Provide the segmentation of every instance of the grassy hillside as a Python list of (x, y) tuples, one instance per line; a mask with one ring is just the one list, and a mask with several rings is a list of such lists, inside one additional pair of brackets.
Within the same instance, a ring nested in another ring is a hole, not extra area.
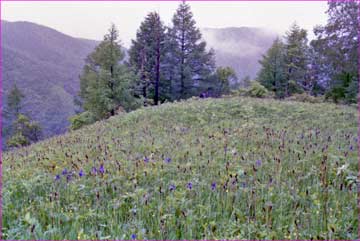
[(114, 117), (68, 134), (50, 139), (23, 149), (4, 153), (3, 158), (3, 231), (5, 239), (275, 239), (353, 239), (357, 237), (358, 217), (356, 206), (357, 147), (356, 143), (357, 113), (355, 108), (330, 104), (314, 104), (245, 98), (191, 100), (183, 102), (141, 109), (128, 114)]

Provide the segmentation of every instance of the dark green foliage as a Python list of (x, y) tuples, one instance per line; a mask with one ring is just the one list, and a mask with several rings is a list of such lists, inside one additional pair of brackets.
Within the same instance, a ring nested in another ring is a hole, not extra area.
[(104, 38), (104, 39), (88, 57), (80, 79), (80, 96), (83, 102), (83, 109), (90, 112), (94, 117), (97, 120), (109, 117), (115, 115), (116, 110), (121, 107), (128, 111), (133, 109), (138, 105), (133, 95), (132, 85), (135, 79), (135, 77), (124, 64), (120, 63), (124, 59), (124, 54), (119, 43), (117, 42), (118, 32), (113, 24)]
[(168, 48), (170, 52), (166, 57), (166, 62), (169, 63), (165, 66), (166, 78), (171, 81), (171, 94), (174, 99), (182, 99), (197, 95), (207, 89), (210, 75), (213, 73), (215, 66), (214, 55), (213, 51), (207, 51), (205, 42), (201, 40), (201, 34), (199, 29), (195, 26), (196, 24), (192, 14), (189, 4), (181, 3), (172, 19), (173, 26), (168, 30)]
[(349, 73), (342, 73), (338, 75), (337, 74), (336, 79), (337, 81), (333, 83), (332, 87), (329, 89), (325, 95), (326, 99), (332, 99), (336, 104), (337, 102), (338, 104), (339, 100), (345, 100), (345, 102), (351, 102), (356, 100), (357, 90), (358, 86), (354, 80), (352, 79), (357, 77), (353, 76)]
[(35, 122), (33, 122), (26, 116), (22, 114), (19, 114), (15, 122), (12, 124), (13, 134), (7, 141), (7, 145), (9, 148), (13, 147), (17, 147), (24, 146), (28, 145), (39, 140), (41, 136), (41, 128), (39, 124)]
[(41, 136), (41, 128), (39, 124), (31, 121), (29, 117), (21, 113), (23, 108), (23, 104), (22, 101), (25, 97), (15, 83), (13, 88), (10, 92), (7, 97), (7, 105), (5, 109), (5, 118), (11, 123), (9, 127), (4, 129), (3, 133), (9, 138), (7, 141), (7, 147), (18, 147), (28, 145), (39, 140)]
[(253, 81), (248, 89), (247, 88), (246, 95), (248, 96), (260, 98), (266, 97), (268, 93), (267, 89), (262, 85), (258, 82), (257, 81)]
[(13, 87), (7, 97), (7, 107), (4, 111), (5, 117), (10, 118), (10, 119), (19, 115), (22, 108), (22, 101), (25, 96), (23, 94), (19, 89), (15, 83)]
[(294, 23), (286, 34), (285, 39), (285, 57), (286, 77), (285, 96), (289, 96), (295, 93), (299, 93), (302, 89), (307, 90), (309, 88), (306, 77), (308, 60), (307, 34), (306, 30), (302, 29), (295, 23)]
[(138, 94), (145, 98), (153, 98), (154, 105), (157, 105), (160, 99), (163, 100), (169, 98), (168, 93), (168, 83), (164, 83), (168, 80), (164, 79), (161, 67), (164, 66), (165, 44), (165, 29), (159, 15), (154, 12), (148, 14), (137, 32), (136, 39), (132, 41), (132, 45), (129, 51), (129, 55), (130, 57), (129, 62), (135, 71), (139, 78), (136, 89)]
[(332, 99), (337, 102), (342, 99), (348, 103), (356, 103), (358, 91), (358, 38), (359, 24), (358, 13), (359, 5), (357, 1), (329, 1), (328, 6), (328, 23), (324, 26), (318, 26), (313, 30), (317, 38), (310, 43), (317, 55), (322, 57), (317, 59), (316, 63), (318, 67), (317, 75), (321, 78), (323, 87), (324, 85), (327, 89), (326, 97)]
[(75, 130), (79, 129), (84, 126), (87, 125), (94, 123), (96, 120), (94, 116), (90, 112), (86, 111), (81, 113), (80, 113), (71, 117), (70, 118), (69, 120), (71, 124), (70, 128), (71, 130)]
[(269, 90), (275, 92), (276, 97), (280, 98), (284, 98), (286, 94), (287, 81), (286, 76), (285, 47), (281, 40), (277, 38), (271, 47), (263, 57), (262, 61), (259, 61), (262, 66), (261, 70), (259, 72), (257, 77), (257, 81), (261, 83), (265, 87)]

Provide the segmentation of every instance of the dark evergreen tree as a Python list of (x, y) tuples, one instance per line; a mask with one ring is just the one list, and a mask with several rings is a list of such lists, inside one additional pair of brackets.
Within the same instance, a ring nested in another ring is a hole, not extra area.
[(12, 120), (17, 117), (20, 113), (22, 108), (22, 101), (25, 96), (23, 94), (17, 86), (15, 83), (13, 87), (7, 97), (7, 106), (4, 111), (4, 117), (8, 118), (8, 119)]
[(86, 59), (86, 64), (80, 77), (80, 96), (82, 100), (84, 110), (90, 112), (96, 120), (102, 119), (115, 114), (118, 108), (123, 108), (126, 110), (130, 110), (136, 107), (136, 101), (133, 94), (132, 84), (136, 78), (122, 62), (124, 58), (124, 54), (118, 41), (118, 32), (113, 24), (109, 30), (109, 33), (104, 36), (104, 39)]
[(7, 140), (7, 145), (9, 148), (14, 147), (18, 147), (25, 146), (38, 141), (39, 139), (40, 141), (41, 133), (41, 129), (40, 125), (36, 122), (31, 121), (28, 117), (22, 114), (19, 114), (16, 119), (12, 124), (13, 133), (11, 137)]
[(351, 0), (349, 1), (328, 1), (328, 11), (327, 9), (328, 19), (326, 26), (318, 26), (313, 30), (317, 38), (310, 43), (319, 57), (316, 62), (318, 71), (319, 83), (327, 88), (327, 96), (337, 101), (343, 99), (347, 102), (356, 102), (358, 93), (358, 84), (359, 80), (358, 75), (358, 45), (359, 17), (358, 13), (359, 9), (359, 2)]
[(306, 30), (302, 29), (295, 23), (294, 23), (286, 34), (285, 39), (285, 64), (287, 69), (286, 73), (286, 77), (287, 81), (285, 91), (285, 97), (294, 94), (292, 93), (300, 92), (303, 90), (309, 90), (310, 87), (308, 81), (307, 77), (308, 55), (307, 34)]
[(39, 140), (41, 137), (41, 129), (40, 125), (36, 122), (31, 121), (31, 119), (21, 112), (23, 107), (22, 101), (25, 96), (17, 86), (15, 83), (14, 86), (7, 96), (7, 105), (5, 109), (4, 117), (8, 119), (11, 123), (9, 129), (2, 133), (6, 136), (9, 137), (7, 141), (7, 147), (18, 147), (28, 145)]
[(275, 92), (276, 97), (280, 98), (284, 98), (286, 96), (287, 80), (287, 76), (286, 59), (286, 55), (285, 46), (279, 38), (277, 38), (259, 63), (261, 64), (261, 68), (259, 72), (258, 71), (257, 81), (261, 83), (265, 87), (269, 90)]
[(139, 77), (140, 80), (137, 86), (140, 93), (145, 99), (150, 95), (153, 99), (154, 104), (157, 105), (160, 99), (166, 99), (168, 95), (165, 80), (161, 72), (164, 64), (165, 46), (165, 29), (159, 15), (155, 12), (153, 12), (148, 14), (137, 32), (136, 39), (132, 41), (132, 45), (129, 51), (130, 60), (129, 61), (135, 72)]
[(171, 91), (175, 99), (187, 98), (200, 93), (206, 88), (206, 83), (209, 79), (210, 75), (214, 72), (215, 66), (214, 55), (213, 51), (207, 51), (205, 42), (201, 40), (201, 35), (200, 31), (197, 27), (188, 3), (181, 3), (172, 19), (173, 26), (169, 29), (168, 44), (170, 53), (167, 56), (166, 62), (168, 63), (166, 72), (171, 81)]

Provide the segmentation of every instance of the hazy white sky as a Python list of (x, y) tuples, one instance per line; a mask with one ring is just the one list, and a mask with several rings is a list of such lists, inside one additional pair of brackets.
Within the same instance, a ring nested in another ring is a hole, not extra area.
[[(112, 22), (118, 27), (121, 40), (127, 48), (133, 37), (135, 37), (136, 31), (146, 14), (151, 11), (156, 11), (160, 12), (161, 18), (166, 25), (170, 25), (172, 17), (180, 1), (141, 1), (101, 2), (44, 2), (40, 1), (36, 2), (14, 2), (6, 1), (1, 3), (1, 7), (2, 19), (10, 21), (29, 21), (51, 27), (57, 30), (75, 37), (79, 37), (91, 39), (101, 40)], [(247, 2), (243, 1), (236, 2), (232, 1), (206, 2), (189, 1), (192, 10), (198, 27), (213, 27), (217, 28), (226, 27), (239, 27), (243, 26), (254, 27), (261, 27), (271, 29), (283, 34), (295, 20), (302, 27), (308, 30), (311, 39), (313, 37), (312, 30), (315, 25), (321, 24), (325, 24), (327, 18), (325, 12), (327, 8), (327, 1), (309, 1), (299, 2), (301, 1), (285, 2), (281, 1), (275, 2)]]

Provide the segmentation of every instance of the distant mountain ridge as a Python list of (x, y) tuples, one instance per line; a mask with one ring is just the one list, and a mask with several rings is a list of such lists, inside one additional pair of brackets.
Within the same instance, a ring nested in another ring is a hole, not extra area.
[[(74, 114), (74, 108), (73, 97), (77, 92), (79, 88), (79, 81), (78, 77), (84, 64), (85, 57), (94, 49), (98, 42), (97, 41), (74, 38), (47, 27), (29, 22), (15, 22), (1, 21), (2, 35), (2, 75), (3, 97), (2, 95), (3, 106), (6, 106), (6, 97), (15, 82), (26, 97), (24, 101), (24, 111), (28, 113), (34, 120), (39, 121), (43, 128), (45, 136), (63, 133), (66, 129), (68, 125), (68, 117)], [(5, 127), (9, 124), (3, 118), (3, 124)]]
[(253, 79), (260, 68), (260, 64), (258, 62), (261, 58), (263, 54), (265, 54), (267, 50), (271, 45), (277, 36), (277, 33), (266, 30), (267, 29), (248, 27), (231, 27), (227, 28), (202, 28), (201, 31), (204, 39), (207, 43), (208, 47), (215, 49), (216, 61), (217, 66), (230, 66), (235, 70), (240, 81), (246, 76), (248, 76)]

